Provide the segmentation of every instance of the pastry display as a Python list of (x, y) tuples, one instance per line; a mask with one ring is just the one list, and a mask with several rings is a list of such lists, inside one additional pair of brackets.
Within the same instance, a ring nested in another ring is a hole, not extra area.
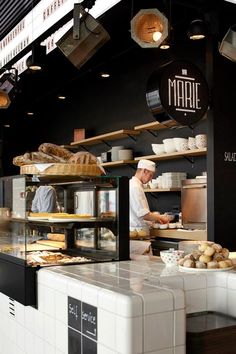
[(38, 218), (49, 219), (50, 221), (50, 217), (52, 219), (77, 219), (90, 218), (93, 216), (90, 214), (78, 214), (60, 213), (53, 213), (41, 212), (37, 213), (31, 212), (29, 213), (29, 217)]
[(232, 260), (228, 258), (229, 256), (229, 250), (226, 248), (222, 248), (222, 246), (218, 244), (213, 243), (209, 245), (209, 242), (204, 242), (198, 245), (198, 250), (194, 250), (190, 253), (186, 255), (181, 259), (180, 259), (178, 263), (180, 267), (191, 268), (204, 269), (208, 270), (219, 269), (223, 269), (232, 268), (233, 264)]
[(90, 262), (91, 260), (87, 258), (78, 256), (71, 256), (60, 252), (40, 251), (33, 251), (35, 252), (30, 252), (27, 256), (27, 263), (30, 265), (34, 267), (36, 266), (40, 266), (52, 264), (58, 264), (73, 263), (77, 263)]

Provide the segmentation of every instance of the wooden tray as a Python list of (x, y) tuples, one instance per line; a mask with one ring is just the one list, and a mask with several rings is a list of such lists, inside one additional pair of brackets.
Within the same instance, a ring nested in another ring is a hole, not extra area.
[[(49, 164), (51, 165), (46, 164), (45, 165), (46, 168), (42, 171), (41, 169), (37, 168), (37, 164), (28, 165), (24, 165), (20, 167), (20, 174), (27, 174), (47, 176), (57, 176), (61, 175), (62, 176), (66, 175), (70, 176), (74, 175), (81, 176), (81, 175), (88, 176), (100, 176), (102, 173), (101, 167), (100, 169), (98, 165), (92, 164), (94, 165), (82, 164), (64, 164), (57, 163), (53, 164)], [(44, 164), (40, 164), (41, 167)], [(46, 165), (48, 166), (47, 168)]]

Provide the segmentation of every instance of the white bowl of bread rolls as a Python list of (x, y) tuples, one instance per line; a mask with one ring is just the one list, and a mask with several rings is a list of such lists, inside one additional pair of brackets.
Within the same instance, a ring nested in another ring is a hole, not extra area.
[(220, 244), (204, 242), (199, 244), (197, 250), (196, 248), (191, 252), (187, 254), (182, 258), (178, 262), (179, 266), (187, 269), (188, 268), (194, 270), (223, 270), (232, 269), (233, 263), (231, 259), (229, 259), (229, 251), (227, 248), (223, 248)]

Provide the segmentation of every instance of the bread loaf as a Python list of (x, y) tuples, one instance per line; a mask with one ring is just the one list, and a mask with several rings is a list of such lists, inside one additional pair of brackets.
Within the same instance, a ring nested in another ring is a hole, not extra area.
[(97, 164), (97, 157), (92, 154), (88, 152), (82, 152), (82, 151), (74, 154), (69, 158), (68, 163), (77, 164)]
[(63, 159), (67, 162), (72, 155), (73, 157), (73, 153), (62, 147), (55, 144), (49, 143), (44, 143), (40, 145), (38, 149), (39, 151), (49, 155), (55, 156)]
[(65, 240), (65, 235), (63, 234), (52, 233), (48, 233), (47, 236), (47, 237), (49, 240), (58, 241), (64, 242)]
[(21, 166), (31, 164), (33, 163), (30, 157), (30, 154), (28, 153), (23, 154), (25, 155), (20, 155), (13, 158), (13, 164), (17, 166)]

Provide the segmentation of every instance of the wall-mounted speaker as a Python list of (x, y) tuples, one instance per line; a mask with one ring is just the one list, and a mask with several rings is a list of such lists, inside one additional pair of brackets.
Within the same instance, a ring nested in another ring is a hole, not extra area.
[(85, 11), (79, 21), (79, 39), (75, 38), (73, 34), (73, 28), (66, 32), (60, 40), (56, 44), (65, 56), (78, 68), (79, 68), (83, 65), (110, 39), (110, 37), (108, 33), (98, 21), (93, 18), (94, 17)]
[(220, 54), (226, 57), (232, 61), (236, 62), (236, 24), (229, 28), (220, 45), (219, 50)]

